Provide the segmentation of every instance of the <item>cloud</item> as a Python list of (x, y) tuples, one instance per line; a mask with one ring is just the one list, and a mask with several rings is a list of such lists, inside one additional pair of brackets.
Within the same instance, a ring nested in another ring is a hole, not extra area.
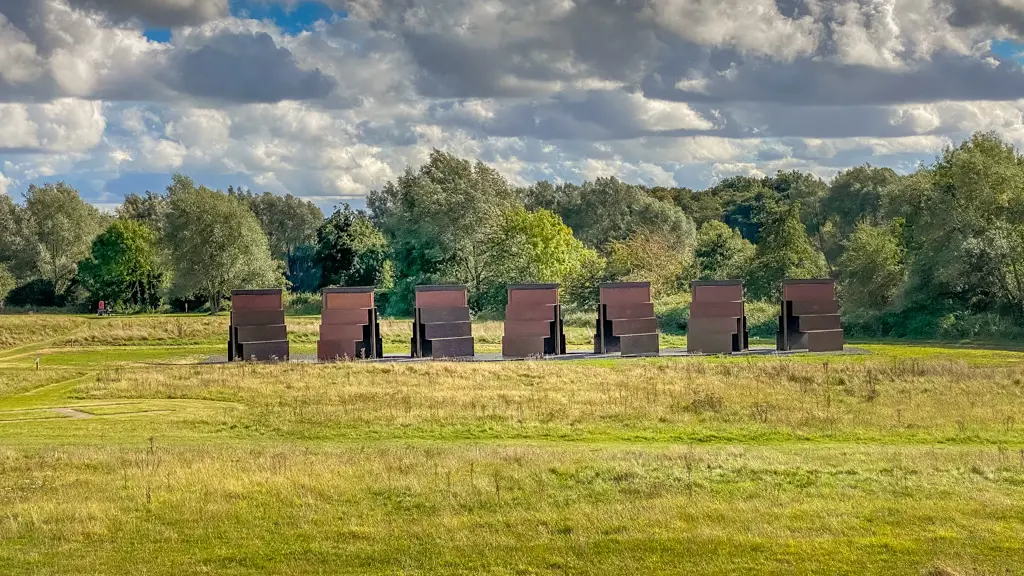
[(568, 92), (544, 99), (537, 99), (529, 102), (500, 104), (494, 100), (466, 100), (440, 103), (430, 108), (429, 117), (440, 125), (448, 124), (480, 132), (490, 136), (511, 137), (534, 137), (544, 139), (565, 139), (608, 140), (634, 138), (666, 132), (683, 133), (699, 133), (712, 130), (715, 124), (685, 103), (648, 99), (639, 93), (614, 89)]
[(1016, 100), (1024, 96), (1024, 75), (1020, 66), (1014, 62), (983, 60), (969, 56), (942, 54), (903, 70), (894, 70), (864, 65), (847, 65), (839, 67), (832, 63), (816, 59), (799, 60), (788, 64), (774, 63), (734, 66), (724, 73), (711, 72), (699, 91), (678, 83), (681, 78), (674, 78), (670, 68), (644, 79), (643, 90), (649, 96), (691, 102), (773, 102), (795, 106), (815, 106), (882, 105), (913, 102), (931, 102), (947, 100)]
[[(96, 12), (86, 12), (58, 0), (29, 7), (22, 16), (23, 28), (17, 28), (9, 21), (0, 19), (0, 64), (6, 64), (0, 72), (0, 100), (17, 101), (73, 97), (120, 101), (168, 101), (182, 96), (238, 102), (270, 102), (289, 99), (320, 99), (326, 97), (337, 83), (314, 66), (308, 69), (300, 67), (291, 51), (264, 30), (266, 25), (254, 26), (211, 24), (206, 27), (183, 30), (171, 45), (148, 41), (138, 28), (111, 24)], [(149, 2), (170, 7), (174, 2)]]
[(14, 73), (0, 72), (0, 101), (20, 102), (54, 100), (69, 97), (104, 99), (158, 99), (168, 97), (165, 90), (152, 77), (154, 71), (165, 65), (166, 48), (145, 38), (140, 30), (127, 27), (112, 27), (99, 14), (80, 11), (58, 0), (47, 2), (32, 1), (17, 5), (3, 4), (14, 0), (0, 0), (0, 6), (10, 18), (5, 22), (0, 14), (0, 63), (10, 65), (1, 67)]
[[(650, 184), (701, 187), (724, 175), (796, 168), (823, 175), (866, 161), (908, 168), (976, 129), (992, 129), (1015, 143), (1024, 143), (1024, 70), (990, 51), (990, 41), (1015, 34), (1019, 1), (989, 0), (970, 5), (959, 0), (587, 0), (325, 0), (348, 14), (296, 33), (280, 30), (274, 22), (229, 15), (224, 0), (0, 0), (0, 138), (5, 186), (17, 188), (42, 178), (67, 178), (103, 202), (116, 201), (110, 190), (143, 181), (149, 186), (170, 171), (181, 170), (215, 186), (238, 183), (330, 202), (358, 197), (426, 158), (433, 147), (490, 162), (519, 185), (541, 178), (572, 181), (605, 174)], [(174, 27), (170, 42), (151, 42), (143, 32), (154, 25)]]
[(0, 126), (4, 127), (0, 132), (0, 151), (43, 152), (83, 152), (94, 148), (102, 139), (107, 124), (100, 103), (74, 99), (64, 99), (44, 104), (0, 104)]
[(26, 35), (12, 24), (4, 15), (0, 13), (0, 81), (11, 84), (20, 84), (34, 80), (42, 75), (44, 69), (42, 60), (37, 53), (35, 45), (31, 43)]
[(783, 15), (774, 0), (720, 0), (716, 2), (708, 2), (700, 0), (654, 0), (648, 5), (651, 14), (660, 25), (664, 26), (686, 40), (702, 46), (735, 48), (738, 52), (769, 56), (781, 61), (791, 61), (797, 57), (812, 54), (817, 46), (818, 27), (811, 16), (793, 14), (788, 17)]
[(187, 25), (194, 25), (229, 16), (229, 0), (68, 0), (73, 7), (97, 10), (115, 19), (126, 20), (137, 19), (149, 26), (158, 27), (173, 27)]
[(302, 100), (325, 98), (335, 86), (335, 81), (322, 73), (319, 69), (305, 70), (299, 68), (292, 53), (286, 48), (278, 46), (270, 35), (263, 33), (249, 34), (226, 34), (215, 36), (206, 45), (176, 55), (172, 70), (167, 77), (167, 83), (179, 92), (198, 97), (230, 100), (244, 102), (275, 102), (283, 100)]
[(953, 25), (959, 27), (977, 27), (981, 26), (994, 27), (1006, 27), (1016, 35), (1024, 35), (1024, 4), (1016, 0), (951, 0), (952, 11), (949, 16), (949, 22)]

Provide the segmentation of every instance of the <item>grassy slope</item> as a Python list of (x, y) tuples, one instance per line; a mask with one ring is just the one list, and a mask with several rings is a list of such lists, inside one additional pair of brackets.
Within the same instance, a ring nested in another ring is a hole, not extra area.
[[(84, 318), (39, 331), (49, 345), (39, 372), (31, 365), (35, 355), (0, 355), (0, 421), (0, 445), (0, 574), (263, 574), (602, 574), (711, 573), (818, 574), (1019, 573), (1024, 562), (1024, 364), (1024, 352), (925, 346), (871, 345), (872, 355), (749, 359), (665, 359), (560, 363), (234, 366), (145, 365), (138, 361), (180, 362), (219, 349), (219, 318), (139, 319), (120, 326)], [(94, 418), (64, 419), (52, 407), (72, 407)], [(476, 328), (478, 334), (500, 333), (500, 323)], [(390, 341), (406, 338), (397, 322)]]

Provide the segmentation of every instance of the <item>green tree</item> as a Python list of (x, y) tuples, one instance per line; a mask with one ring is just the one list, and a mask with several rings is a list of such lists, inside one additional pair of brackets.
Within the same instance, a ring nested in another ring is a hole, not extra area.
[(738, 231), (719, 221), (707, 221), (698, 231), (695, 249), (695, 262), (697, 266), (697, 278), (704, 280), (717, 280), (738, 279), (746, 277), (755, 251), (754, 245), (742, 237)]
[(117, 208), (117, 218), (141, 222), (159, 234), (163, 229), (168, 207), (166, 196), (148, 191), (143, 195), (133, 193), (126, 195), (122, 205)]
[(571, 229), (555, 214), (546, 210), (530, 212), (521, 206), (504, 213), (492, 236), (486, 239), (491, 257), (487, 267), (489, 276), (484, 280), (485, 287), (474, 304), (478, 309), (501, 310), (507, 302), (507, 285), (521, 283), (552, 283), (565, 284), (572, 283), (584, 273), (589, 262), (597, 258), (596, 252), (585, 247), (582, 242), (575, 238)]
[(991, 133), (977, 133), (958, 147), (945, 150), (927, 178), (917, 179), (917, 183), (928, 187), (914, 191), (901, 190), (906, 195), (921, 194), (919, 210), (911, 220), (913, 236), (909, 243), (918, 250), (912, 256), (911, 292), (919, 301), (950, 301), (970, 310), (981, 311), (1005, 308), (1024, 318), (1024, 159), (1014, 148)]
[(298, 293), (311, 293), (320, 290), (321, 286), (322, 270), (316, 259), (316, 252), (317, 246), (313, 244), (303, 244), (294, 249), (288, 263), (288, 279), (291, 284), (291, 290)]
[(156, 233), (145, 224), (132, 220), (118, 219), (93, 241), (90, 257), (79, 264), (79, 277), (84, 287), (90, 292), (93, 302), (103, 300), (110, 308), (119, 307), (151, 310), (159, 308), (162, 274), (158, 266)]
[(626, 239), (612, 242), (608, 259), (608, 274), (618, 280), (629, 281), (645, 281), (651, 283), (652, 296), (656, 298), (685, 291), (688, 278), (687, 273), (691, 270), (694, 259), (694, 245), (662, 232), (639, 230)]
[(760, 228), (759, 239), (746, 283), (748, 291), (754, 299), (777, 301), (781, 296), (781, 283), (783, 279), (800, 279), (819, 278), (827, 275), (827, 268), (823, 255), (813, 247), (801, 222), (799, 204), (787, 204), (773, 202), (763, 205), (756, 217)]
[(347, 203), (322, 223), (316, 233), (317, 241), (314, 261), (321, 271), (321, 287), (334, 286), (373, 286), (388, 290), (393, 283), (393, 269), (389, 257), (390, 253), (387, 242), (382, 233), (365, 214), (352, 209)]
[(721, 206), (722, 221), (731, 228), (739, 230), (743, 237), (749, 241), (756, 242), (760, 232), (760, 226), (757, 215), (766, 203), (776, 203), (782, 201), (780, 194), (771, 185), (773, 181), (743, 176), (735, 176), (723, 180), (717, 185), (703, 193), (719, 199)]
[(676, 237), (681, 242), (692, 246), (696, 231), (693, 221), (677, 206), (654, 197), (642, 186), (627, 184), (615, 178), (599, 178), (592, 182), (586, 182), (580, 186), (566, 184), (555, 187), (555, 202), (551, 210), (560, 215), (563, 220), (587, 246), (607, 252), (613, 242), (624, 241), (634, 234), (643, 231), (668, 237)]
[(676, 205), (686, 214), (692, 218), (698, 227), (707, 222), (721, 220), (723, 216), (724, 209), (722, 197), (708, 191), (694, 191), (688, 188), (678, 188), (664, 189), (655, 187), (650, 192), (654, 197), (664, 201), (669, 201)]
[(62, 182), (47, 185), (40, 187), (31, 184), (25, 196), (25, 208), (27, 219), (27, 236), (32, 245), (30, 248), (36, 257), (37, 267), (40, 276), (52, 282), (57, 295), (63, 295), (77, 274), (77, 263), (88, 255), (92, 241), (103, 227), (105, 219), (96, 209), (82, 200), (78, 191)]
[(268, 238), (271, 250), (275, 257), (287, 263), (297, 247), (314, 241), (318, 229), (324, 221), (324, 214), (316, 204), (301, 199), (289, 194), (283, 196), (265, 192), (259, 195), (240, 188), (236, 189), (229, 187), (228, 193), (244, 200), (255, 214)]
[(836, 220), (836, 226), (841, 239), (845, 239), (853, 233), (858, 223), (863, 222), (872, 225), (882, 224), (882, 212), (883, 200), (887, 190), (895, 184), (899, 177), (893, 169), (872, 167), (868, 164), (838, 173), (830, 184), (827, 195), (823, 201), (824, 210)]
[(417, 171), (409, 169), (394, 183), (388, 182), (382, 189), (369, 194), (367, 204), (391, 248), (399, 278), (405, 286), (425, 281), (462, 283), (468, 285), (471, 294), (478, 294), (484, 287), (489, 259), (487, 239), (500, 223), (503, 213), (519, 204), (517, 194), (497, 171), (479, 162), (475, 164), (434, 149), (428, 162)]
[(901, 223), (895, 222), (887, 227), (873, 226), (863, 223), (859, 224), (845, 244), (845, 249), (839, 261), (839, 296), (845, 307), (869, 310), (881, 310), (893, 303), (905, 285), (907, 276), (903, 250), (900, 243)]
[(0, 264), (0, 310), (3, 310), (4, 306), (4, 302), (7, 296), (16, 286), (16, 281), (12, 273), (2, 264)]
[(800, 204), (800, 218), (813, 245), (824, 254), (830, 273), (834, 267), (840, 240), (836, 230), (835, 218), (830, 215), (825, 205), (830, 187), (821, 179), (813, 175), (794, 170), (789, 172), (780, 172), (773, 178), (765, 179), (765, 184), (777, 192), (781, 200), (790, 204)]
[(27, 227), (27, 216), (23, 207), (15, 203), (9, 195), (0, 195), (0, 261), (15, 278), (21, 281), (28, 281), (37, 275), (36, 262), (35, 243), (28, 238)]
[(276, 288), (284, 285), (280, 264), (272, 258), (267, 238), (254, 214), (242, 201), (227, 194), (196, 185), (189, 177), (175, 174), (168, 190), (169, 207), (164, 238), (173, 273), (171, 296), (182, 298), (197, 296), (205, 298), (213, 312), (219, 311), (222, 299), (235, 289)]

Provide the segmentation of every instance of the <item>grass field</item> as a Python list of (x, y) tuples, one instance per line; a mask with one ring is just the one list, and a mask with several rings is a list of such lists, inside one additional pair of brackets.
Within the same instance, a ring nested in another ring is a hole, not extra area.
[[(936, 344), (856, 343), (871, 354), (829, 356), (635, 359), (553, 362), (376, 364), (199, 365), (206, 356), (225, 354), (226, 317), (174, 316), (115, 319), (41, 316), (0, 316), (0, 574), (859, 574), (995, 575), (1024, 574), (1024, 351)], [(317, 318), (288, 318), (294, 350), (313, 352)], [(389, 352), (407, 349), (409, 322), (388, 320), (382, 327)], [(479, 351), (500, 351), (501, 323), (474, 325)], [(590, 331), (574, 327), (566, 337), (576, 349), (585, 349)], [(683, 337), (665, 337), (663, 346), (685, 346)]]

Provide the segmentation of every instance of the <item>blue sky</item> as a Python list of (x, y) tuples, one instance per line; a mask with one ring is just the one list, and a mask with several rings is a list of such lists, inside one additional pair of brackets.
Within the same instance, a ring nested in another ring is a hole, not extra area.
[[(310, 29), (319, 21), (329, 21), (333, 18), (346, 18), (346, 12), (334, 10), (322, 2), (316, 1), (302, 0), (290, 6), (256, 0), (231, 0), (230, 7), (232, 15), (236, 17), (273, 21), (283, 33), (294, 35)], [(171, 33), (170, 28), (150, 28), (145, 31), (146, 37), (153, 41), (166, 42), (170, 41)]]
[(1003, 58), (1021, 61), (1024, 56), (1024, 44), (1011, 40), (996, 40), (992, 42), (992, 52)]

